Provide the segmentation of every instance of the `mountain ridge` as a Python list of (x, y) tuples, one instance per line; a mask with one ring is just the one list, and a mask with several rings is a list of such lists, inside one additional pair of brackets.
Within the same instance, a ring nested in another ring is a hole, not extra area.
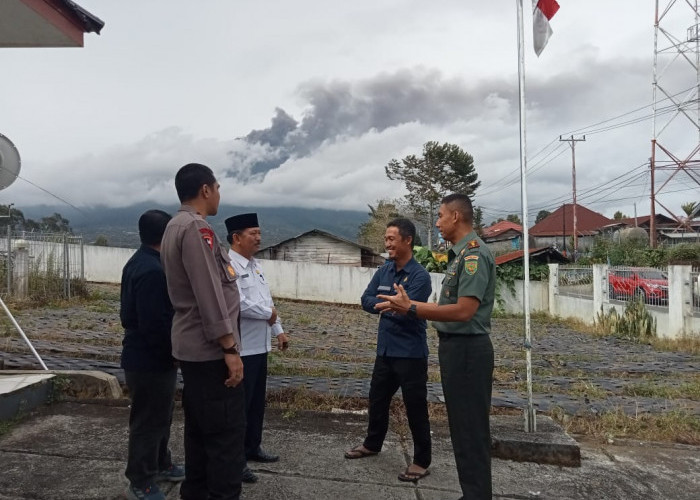
[[(320, 229), (352, 241), (356, 241), (360, 225), (368, 220), (367, 212), (344, 210), (314, 209), (294, 207), (259, 207), (228, 205), (221, 204), (217, 215), (206, 218), (222, 241), (226, 234), (224, 219), (236, 214), (250, 212), (257, 212), (262, 232), (262, 247), (269, 246), (314, 229)], [(109, 246), (134, 248), (139, 246), (138, 229), (138, 219), (143, 212), (153, 209), (158, 209), (173, 214), (180, 208), (178, 204), (166, 205), (147, 203), (140, 203), (124, 207), (115, 208), (103, 206), (82, 207), (78, 210), (64, 206), (40, 205), (28, 207), (19, 207), (26, 218), (37, 219), (59, 213), (70, 221), (70, 226), (75, 234), (82, 234), (86, 244), (94, 242), (99, 235), (106, 236)]]

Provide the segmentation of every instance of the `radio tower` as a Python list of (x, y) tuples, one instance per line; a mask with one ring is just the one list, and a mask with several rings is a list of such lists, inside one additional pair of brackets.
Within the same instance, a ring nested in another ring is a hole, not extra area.
[[(653, 80), (653, 119), (652, 148), (650, 163), (651, 195), (650, 244), (654, 248), (658, 242), (655, 219), (657, 205), (665, 210), (678, 224), (678, 228), (688, 225), (688, 221), (678, 216), (659, 200), (659, 196), (677, 174), (687, 174), (693, 182), (700, 186), (700, 69), (700, 14), (697, 0), (655, 0)], [(656, 179), (661, 172), (668, 172), (664, 179)], [(660, 181), (660, 187), (656, 187), (656, 181)]]

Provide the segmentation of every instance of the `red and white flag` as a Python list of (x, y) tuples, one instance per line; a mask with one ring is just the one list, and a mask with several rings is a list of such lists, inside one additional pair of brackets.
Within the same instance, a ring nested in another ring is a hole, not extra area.
[(535, 53), (539, 56), (546, 46), (549, 39), (553, 32), (550, 26), (549, 22), (559, 9), (560, 7), (556, 0), (533, 0), (533, 40)]

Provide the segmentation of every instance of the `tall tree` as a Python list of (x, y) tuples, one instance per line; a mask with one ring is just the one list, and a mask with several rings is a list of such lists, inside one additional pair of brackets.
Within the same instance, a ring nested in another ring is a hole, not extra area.
[(537, 215), (535, 221), (535, 223), (538, 223), (543, 220), (550, 215), (551, 215), (551, 212), (546, 210), (540, 210)]
[(624, 219), (629, 217), (620, 211), (616, 211), (613, 216), (614, 221), (615, 220), (619, 220)]
[(358, 243), (371, 248), (378, 253), (384, 252), (384, 236), (387, 223), (393, 219), (401, 216), (400, 210), (395, 201), (387, 200), (379, 200), (375, 206), (368, 205), (370, 211), (368, 214), (369, 220), (361, 225), (358, 234)]
[(392, 180), (403, 180), (408, 193), (405, 198), (413, 214), (420, 217), (425, 221), (428, 237), (428, 245), (432, 250), (434, 241), (433, 237), (435, 220), (441, 199), (446, 195), (452, 193), (460, 193), (472, 196), (480, 184), (474, 165), (473, 157), (456, 145), (447, 143), (441, 144), (435, 141), (430, 141), (424, 144), (422, 156), (408, 155), (400, 161), (393, 159), (385, 166), (385, 171), (388, 178)]
[(474, 215), (473, 226), (475, 230), (480, 236), (484, 228), (483, 217), (483, 208), (476, 206), (478, 207), (474, 207)]

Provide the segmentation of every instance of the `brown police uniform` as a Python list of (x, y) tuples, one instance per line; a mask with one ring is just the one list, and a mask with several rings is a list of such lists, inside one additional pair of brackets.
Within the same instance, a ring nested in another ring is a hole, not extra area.
[(235, 272), (210, 225), (190, 205), (183, 205), (167, 226), (161, 245), (161, 258), (167, 281), (168, 291), (174, 310), (172, 333), (173, 358), (179, 360), (184, 383), (183, 402), (185, 417), (185, 446), (186, 478), (179, 493), (184, 500), (204, 498), (238, 499), (241, 491), (241, 475), (244, 464), (243, 443), (245, 427), (244, 391), (242, 383), (235, 387), (226, 387), (224, 382), (228, 377), (228, 370), (218, 338), (231, 333), (240, 350), (240, 337), (238, 323), (240, 301)]

